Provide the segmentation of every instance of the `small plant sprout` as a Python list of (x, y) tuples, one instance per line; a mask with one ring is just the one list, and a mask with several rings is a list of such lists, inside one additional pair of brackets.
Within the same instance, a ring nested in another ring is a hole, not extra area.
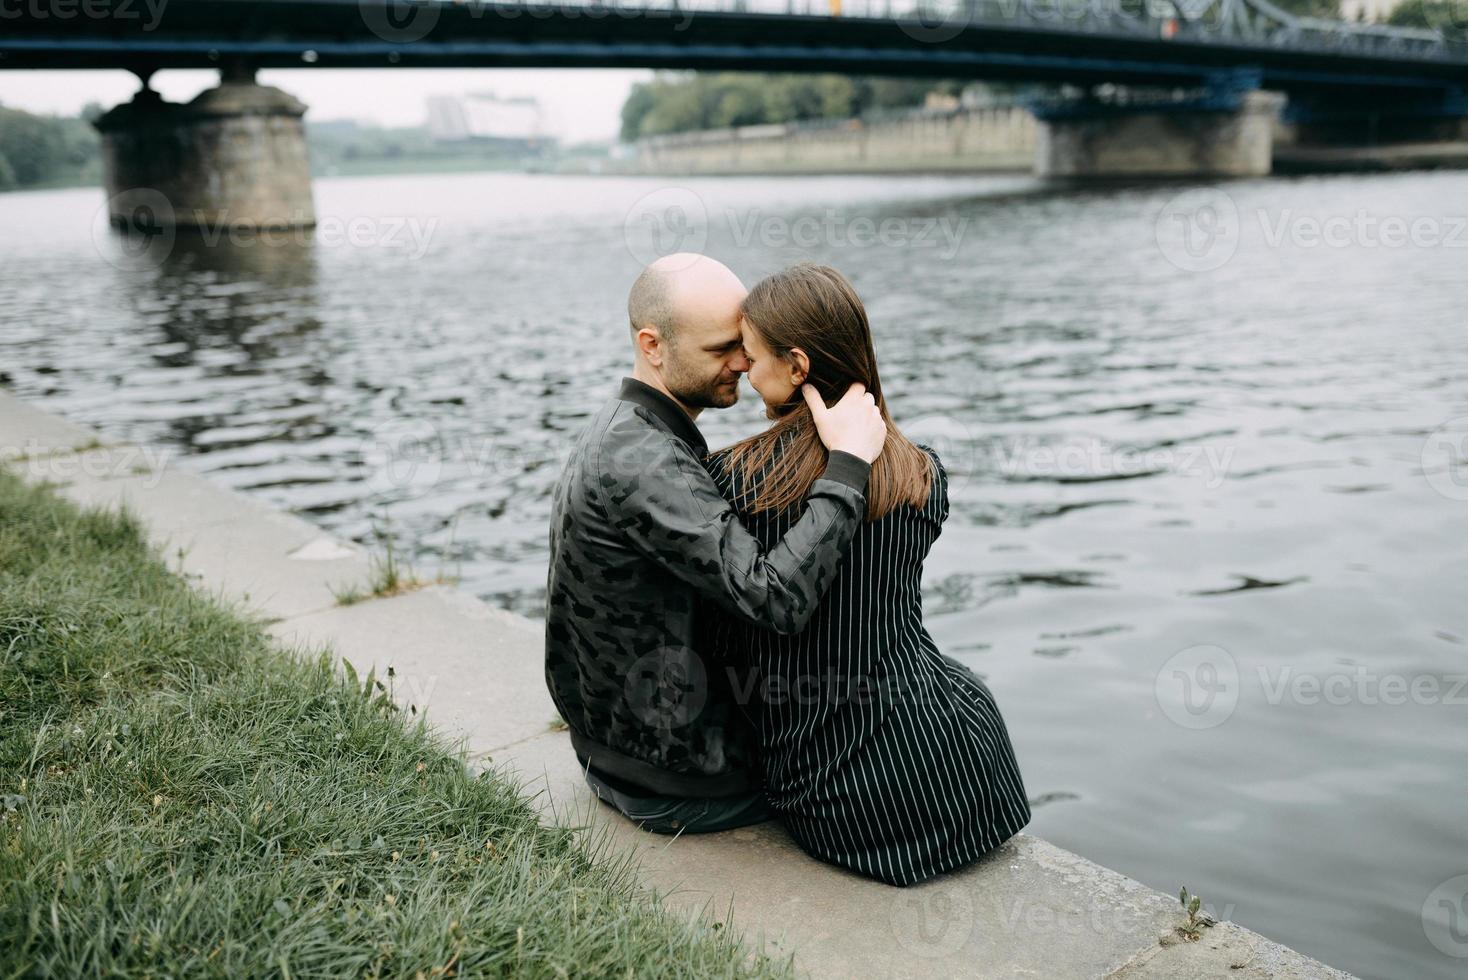
[(445, 584), (454, 584), (453, 580), (441, 576), (431, 579), (421, 579), (414, 572), (412, 568), (398, 558), (392, 537), (377, 531), (378, 535), (385, 543), (385, 556), (372, 555), (370, 561), (372, 567), (366, 587), (351, 586), (344, 589), (332, 589), (338, 605), (351, 605), (373, 598), (388, 598), (432, 585)]
[(1191, 895), (1184, 885), (1180, 893), (1180, 902), (1188, 916), (1187, 921), (1176, 930), (1189, 941), (1198, 941), (1203, 928), (1211, 927), (1215, 921), (1209, 913), (1201, 910), (1201, 898), (1196, 895)]

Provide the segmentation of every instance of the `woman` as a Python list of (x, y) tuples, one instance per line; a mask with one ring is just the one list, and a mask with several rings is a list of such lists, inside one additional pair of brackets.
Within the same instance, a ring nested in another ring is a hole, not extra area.
[(948, 513), (945, 472), (935, 453), (907, 440), (887, 416), (865, 309), (850, 282), (829, 266), (802, 263), (759, 282), (743, 304), (744, 345), (751, 364), (749, 378), (775, 423), (766, 431), (709, 456), (713, 476), (750, 531), (770, 549), (799, 516), (804, 496), (825, 465), (825, 454), (800, 389), (810, 382), (829, 403), (855, 381), (866, 385), (887, 420), (889, 435), (869, 479), (867, 516), (818, 611), (800, 633), (782, 637), (715, 612), (710, 619), (712, 652), (734, 668), (761, 742), (766, 794), (800, 846), (817, 858), (895, 885), (913, 884), (972, 862), (1022, 829), (1032, 816), (1007, 732), (990, 691), (968, 668), (941, 654), (923, 626), (920, 585), (923, 561)]

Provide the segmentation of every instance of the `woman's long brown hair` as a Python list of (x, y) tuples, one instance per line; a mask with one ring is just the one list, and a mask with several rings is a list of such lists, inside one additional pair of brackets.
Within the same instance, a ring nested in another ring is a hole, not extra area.
[[(811, 364), (806, 382), (814, 386), (828, 406), (840, 398), (853, 382), (860, 382), (872, 394), (888, 427), (883, 451), (873, 465), (867, 489), (867, 521), (877, 520), (904, 502), (922, 508), (929, 496), (933, 474), (931, 458), (903, 435), (890, 418), (882, 392), (867, 314), (855, 289), (841, 273), (829, 266), (803, 262), (760, 280), (745, 298), (742, 311), (747, 322), (782, 361), (788, 362), (793, 347), (805, 351)], [(777, 411), (777, 419), (768, 430), (730, 446), (729, 466), (748, 481), (768, 469), (756, 492), (752, 510), (782, 510), (802, 502), (827, 465), (828, 452), (819, 437), (800, 388)], [(779, 465), (770, 466), (779, 450)]]

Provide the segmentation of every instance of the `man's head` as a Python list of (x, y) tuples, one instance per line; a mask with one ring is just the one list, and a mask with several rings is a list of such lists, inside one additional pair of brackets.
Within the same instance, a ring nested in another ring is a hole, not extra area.
[(739, 375), (748, 370), (740, 329), (740, 307), (747, 291), (736, 275), (719, 261), (692, 253), (677, 253), (659, 259), (647, 267), (633, 285), (628, 302), (628, 314), (636, 352), (638, 373), (655, 377), (672, 396), (694, 411), (707, 407), (728, 407), (738, 400)]

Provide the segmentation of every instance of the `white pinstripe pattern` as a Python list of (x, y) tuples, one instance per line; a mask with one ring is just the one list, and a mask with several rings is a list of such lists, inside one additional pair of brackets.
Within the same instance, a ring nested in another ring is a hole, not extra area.
[[(859, 530), (841, 570), (805, 630), (787, 637), (773, 634), (711, 609), (705, 612), (710, 654), (738, 674), (738, 690), (752, 691), (747, 711), (759, 731), (766, 793), (796, 841), (815, 857), (894, 885), (909, 885), (973, 862), (1027, 825), (1031, 815), (1022, 779), (1002, 717), (988, 687), (966, 667), (940, 652), (922, 624), (921, 565), (948, 515), (946, 475), (936, 454), (925, 446), (937, 470), (932, 492), (923, 509), (905, 505)], [(769, 549), (798, 521), (801, 511), (749, 513), (758, 480), (747, 482), (727, 471), (723, 452), (708, 458), (714, 478), (749, 530)], [(881, 695), (863, 702), (852, 694), (864, 679)]]

